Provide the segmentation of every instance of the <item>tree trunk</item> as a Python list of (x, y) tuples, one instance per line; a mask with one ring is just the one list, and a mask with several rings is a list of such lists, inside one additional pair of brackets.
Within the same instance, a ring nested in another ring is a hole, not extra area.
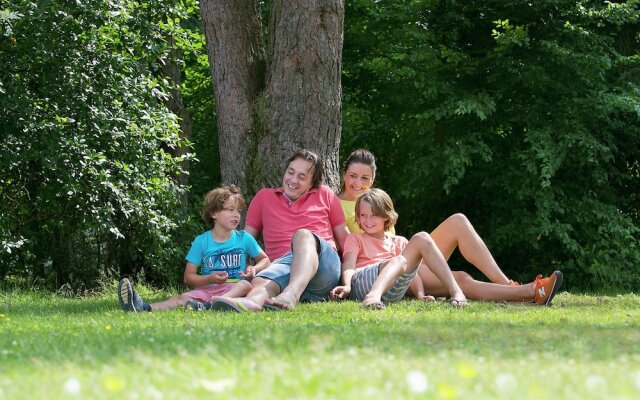
[(248, 161), (247, 157), (249, 148), (253, 148), (251, 139), (256, 133), (254, 114), (257, 96), (264, 86), (265, 55), (260, 14), (257, 2), (250, 0), (233, 1), (217, 0), (203, 0), (200, 5), (207, 45), (207, 50), (213, 81), (217, 112), (217, 125), (222, 179), (226, 183), (239, 184), (245, 192), (248, 188), (246, 176)]
[(280, 186), (286, 159), (298, 148), (306, 148), (318, 153), (322, 157), (325, 168), (325, 183), (335, 188), (339, 187), (338, 154), (341, 131), (341, 60), (344, 7), (344, 0), (278, 0), (271, 2), (267, 53), (258, 1), (243, 1), (205, 0), (200, 3), (216, 99), (222, 177), (225, 182), (239, 184), (248, 197), (264, 186)]

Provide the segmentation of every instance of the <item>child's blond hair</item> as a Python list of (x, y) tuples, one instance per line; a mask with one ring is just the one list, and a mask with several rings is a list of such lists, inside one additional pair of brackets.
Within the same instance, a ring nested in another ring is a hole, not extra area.
[(360, 196), (356, 201), (355, 207), (356, 219), (360, 225), (358, 217), (360, 205), (362, 202), (366, 202), (371, 205), (373, 215), (385, 218), (387, 218), (384, 225), (384, 230), (386, 231), (390, 229), (390, 227), (394, 226), (398, 219), (398, 215), (394, 208), (392, 200), (386, 192), (380, 189), (372, 188)]

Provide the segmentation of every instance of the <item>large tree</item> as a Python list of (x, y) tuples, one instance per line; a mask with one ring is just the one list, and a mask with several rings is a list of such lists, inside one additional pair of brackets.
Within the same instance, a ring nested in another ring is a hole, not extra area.
[[(284, 163), (295, 149), (303, 147), (315, 151), (323, 158), (326, 171), (325, 182), (336, 188), (339, 182), (338, 157), (341, 129), (341, 55), (343, 36), (344, 4), (343, 0), (285, 0), (270, 2), (267, 11), (265, 3), (253, 0), (232, 1), (206, 0), (200, 4), (216, 99), (218, 122), (218, 133), (222, 178), (225, 182), (239, 184), (249, 195), (266, 185), (279, 185)], [(268, 26), (263, 26), (262, 13), (270, 15)]]

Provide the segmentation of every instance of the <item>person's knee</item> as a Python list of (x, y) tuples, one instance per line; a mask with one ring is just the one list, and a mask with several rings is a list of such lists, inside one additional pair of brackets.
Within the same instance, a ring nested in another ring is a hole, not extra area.
[(392, 270), (398, 272), (402, 273), (406, 271), (407, 267), (407, 259), (402, 255), (398, 255), (388, 260), (380, 266), (380, 269)]
[(265, 294), (268, 296), (274, 296), (280, 293), (282, 289), (279, 284), (275, 281), (271, 279), (260, 277), (254, 277), (251, 283), (251, 288), (249, 292), (245, 297), (262, 296)]
[(258, 290), (265, 287), (268, 283), (273, 282), (271, 279), (264, 278), (257, 276), (259, 277), (254, 277), (250, 283), (248, 282), (250, 286), (250, 291)]
[(463, 287), (470, 283), (474, 280), (471, 275), (465, 272), (461, 271), (454, 271), (453, 274), (456, 281), (460, 287)]
[(467, 217), (462, 213), (457, 213), (452, 215), (448, 218), (454, 225), (459, 226), (466, 226), (470, 225), (470, 223)]
[(236, 284), (241, 286), (240, 287), (240, 297), (247, 296), (250, 292), (251, 294), (251, 289), (253, 289), (253, 285), (248, 281), (240, 281)]
[(245, 280), (241, 280), (236, 283), (236, 284), (241, 292), (244, 294), (246, 294), (250, 292), (253, 286), (251, 282)]
[(292, 240), (292, 249), (293, 253), (305, 250), (313, 250), (317, 253), (319, 248), (315, 235), (310, 231), (306, 229), (300, 229), (294, 233)]
[(419, 242), (421, 248), (429, 252), (438, 250), (437, 246), (429, 233), (425, 232), (420, 232), (413, 235), (411, 240)]

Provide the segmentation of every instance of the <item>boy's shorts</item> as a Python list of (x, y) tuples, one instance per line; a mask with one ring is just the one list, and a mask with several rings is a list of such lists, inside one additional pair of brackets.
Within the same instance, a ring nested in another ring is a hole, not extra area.
[(211, 284), (198, 287), (188, 292), (184, 293), (184, 295), (201, 302), (206, 302), (210, 301), (213, 296), (222, 296), (228, 292), (233, 288), (236, 283), (225, 283), (221, 284)]
[[(325, 301), (329, 299), (329, 293), (334, 287), (338, 285), (340, 279), (341, 261), (336, 251), (328, 242), (314, 234), (319, 245), (319, 252), (318, 256), (319, 262), (317, 272), (308, 284), (299, 301)], [(268, 268), (255, 276), (259, 277), (269, 279), (278, 284), (282, 291), (289, 283), (291, 266), (293, 258), (291, 251), (272, 262)]]
[[(350, 299), (355, 300), (362, 301), (369, 292), (378, 276), (380, 267), (383, 261), (377, 263), (356, 269), (356, 271), (352, 278), (351, 285)], [(401, 275), (394, 283), (392, 287), (382, 295), (382, 301), (388, 302), (401, 300), (404, 296), (410, 284), (414, 278), (418, 270), (417, 266), (411, 273)]]

